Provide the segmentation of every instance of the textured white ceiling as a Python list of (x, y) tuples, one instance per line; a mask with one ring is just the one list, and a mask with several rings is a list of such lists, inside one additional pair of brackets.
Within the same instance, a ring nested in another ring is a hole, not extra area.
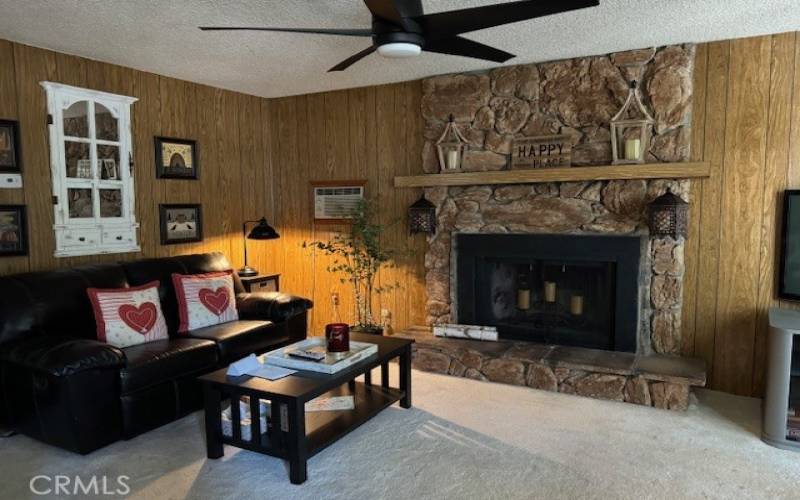
[[(359, 0), (0, 0), (0, 38), (6, 39), (228, 89), (266, 97), (283, 96), (409, 80), (437, 74), (484, 69), (495, 63), (429, 53), (407, 60), (385, 60), (375, 53), (341, 73), (326, 73), (331, 66), (369, 45), (370, 39), (263, 32), (200, 32), (199, 25), (252, 25), (284, 27), (370, 28), (370, 13)], [(622, 50), (675, 43), (707, 41), (800, 30), (800, 0), (601, 0), (601, 7), (473, 32), (468, 37), (518, 55), (508, 65), (606, 53)], [(426, 13), (497, 3), (502, 0), (423, 0)]]

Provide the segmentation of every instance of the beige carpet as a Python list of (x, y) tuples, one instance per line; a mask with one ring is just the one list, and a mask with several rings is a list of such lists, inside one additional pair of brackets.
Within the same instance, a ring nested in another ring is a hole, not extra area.
[(120, 442), (83, 458), (20, 436), (0, 441), (0, 499), (37, 498), (27, 490), (30, 478), (38, 474), (130, 476), (131, 498), (182, 499), (264, 498), (269, 499), (497, 499), (560, 498), (636, 499), (727, 498), (800, 498), (800, 454), (774, 449), (759, 441), (759, 400), (732, 396), (710, 391), (698, 391), (698, 402), (685, 414), (430, 374), (414, 371), (414, 408), (406, 411), (394, 406), (309, 461), (309, 480), (302, 486), (290, 485), (283, 461), (228, 447), (222, 460), (206, 460), (201, 417), (198, 413), (127, 442)]

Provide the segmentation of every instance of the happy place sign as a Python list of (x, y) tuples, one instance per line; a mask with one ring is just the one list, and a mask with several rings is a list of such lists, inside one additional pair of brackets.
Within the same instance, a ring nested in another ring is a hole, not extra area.
[(552, 135), (515, 139), (512, 145), (512, 160), (511, 165), (512, 169), (531, 168), (551, 168), (571, 166), (571, 143), (567, 135)]

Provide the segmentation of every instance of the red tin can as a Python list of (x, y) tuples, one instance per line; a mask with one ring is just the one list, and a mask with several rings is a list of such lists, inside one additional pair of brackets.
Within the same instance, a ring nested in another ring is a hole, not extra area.
[(325, 332), (327, 343), (327, 352), (349, 352), (349, 340), (350, 326), (344, 323), (333, 323), (326, 325)]

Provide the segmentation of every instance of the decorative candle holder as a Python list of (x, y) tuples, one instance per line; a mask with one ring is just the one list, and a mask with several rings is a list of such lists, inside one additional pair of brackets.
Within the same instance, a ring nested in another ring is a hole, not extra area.
[(342, 353), (350, 351), (349, 340), (350, 326), (344, 323), (334, 323), (326, 325), (325, 329), (325, 333), (327, 344), (327, 351), (331, 353)]

